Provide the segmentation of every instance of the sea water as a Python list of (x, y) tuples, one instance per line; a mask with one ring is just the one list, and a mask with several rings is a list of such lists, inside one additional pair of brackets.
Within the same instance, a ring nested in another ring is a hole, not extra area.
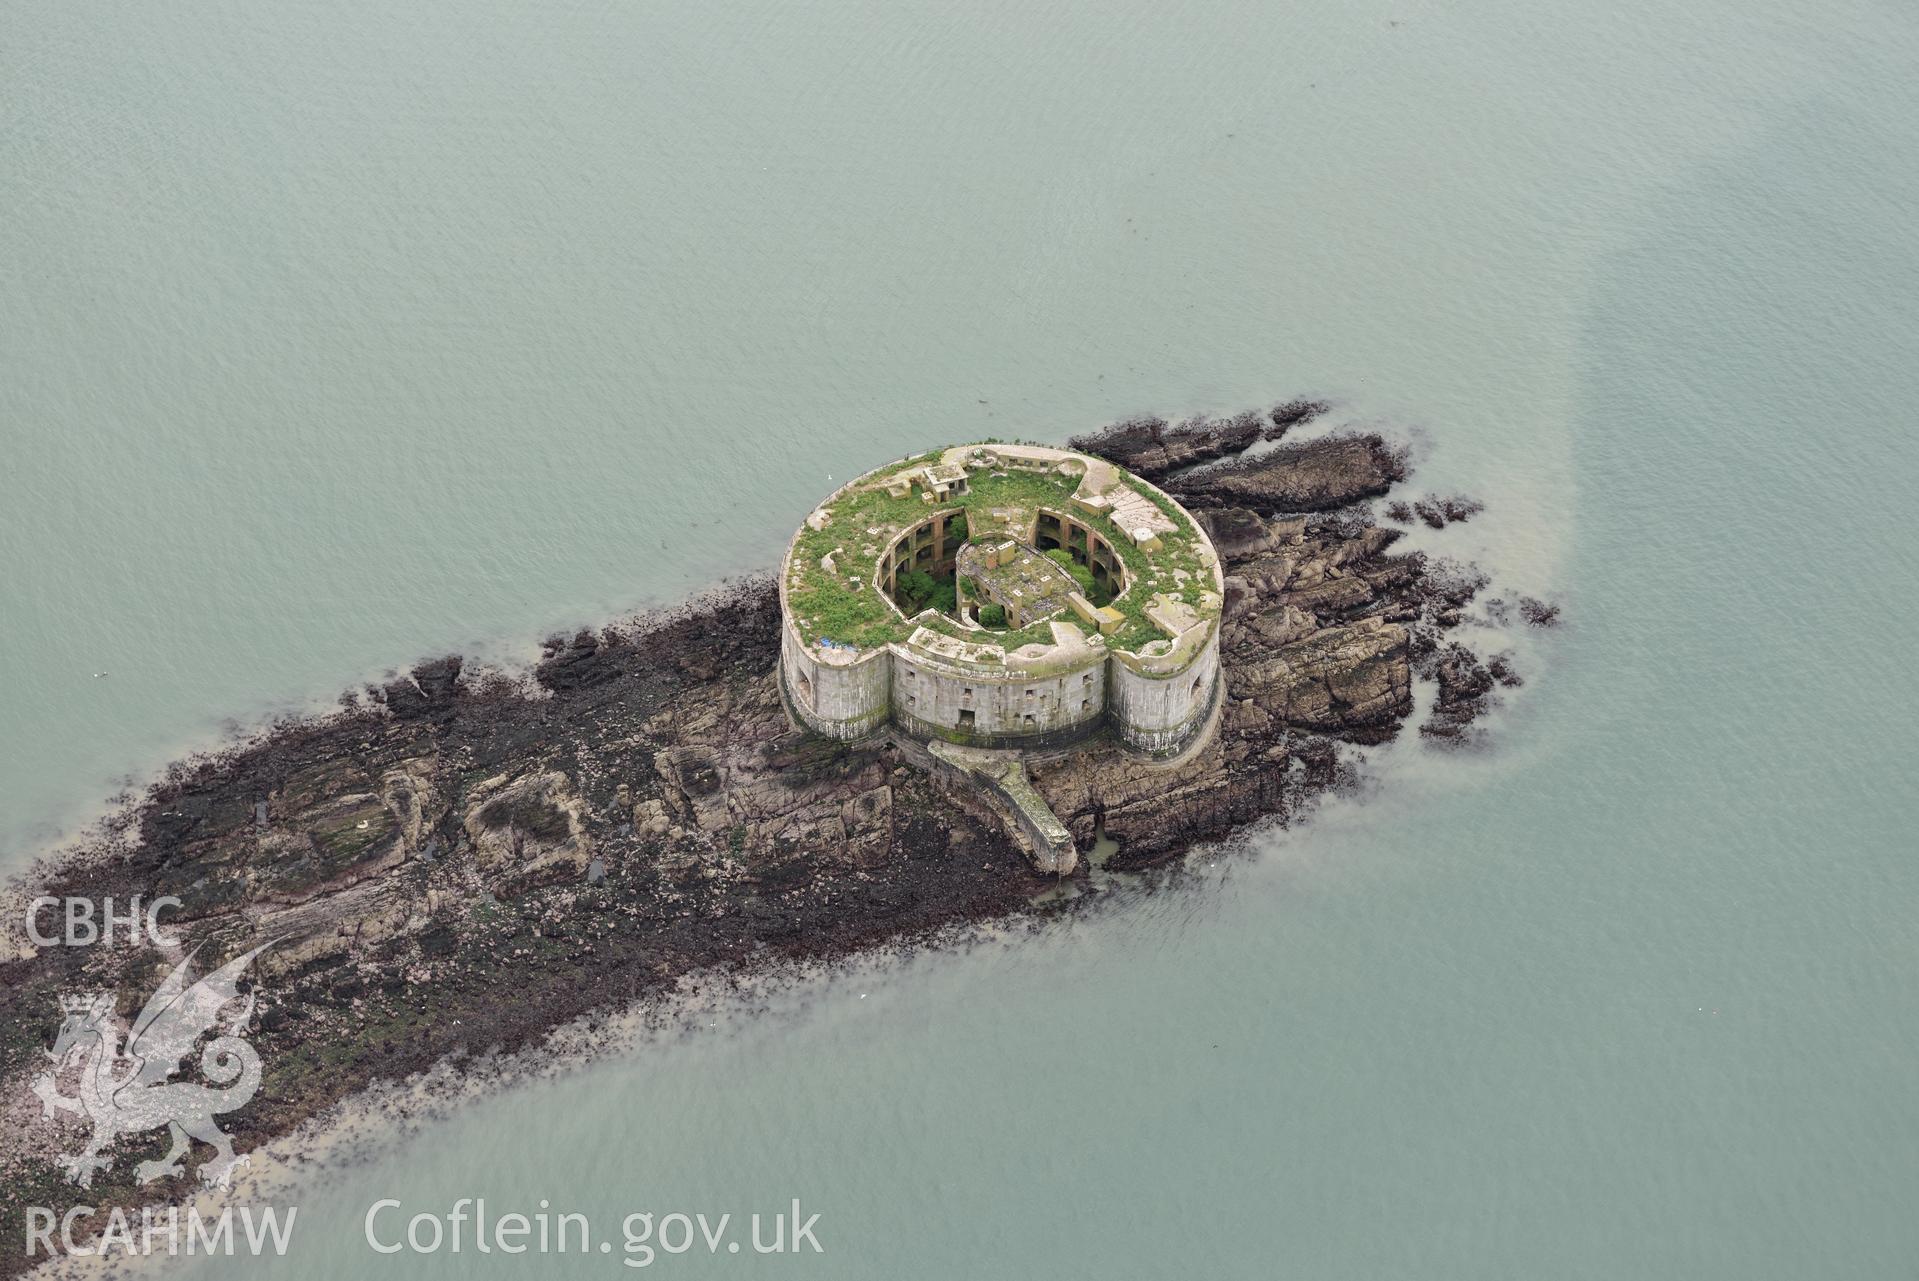
[(935, 442), (997, 435), (1053, 440), (1132, 412), (1228, 411), (1311, 393), (1414, 441), (1415, 490), (1476, 494), (1488, 512), (1418, 545), (1486, 564), (1498, 590), (1561, 600), (1559, 630), (1485, 635), (1527, 676), (1476, 751), (1406, 741), (1371, 754), (1368, 787), (1297, 828), (1195, 855), (1187, 875), (1040, 929), (861, 967), (555, 1081), (508, 1090), (303, 1194), (288, 1257), (200, 1265), (194, 1275), (615, 1276), (624, 1256), (377, 1255), (361, 1223), (382, 1198), (403, 1218), (485, 1196), (493, 1213), (579, 1210), (615, 1240), (624, 1214), (817, 1212), (822, 1255), (658, 1254), (670, 1274), (848, 1277), (1873, 1278), (1909, 1275), (1919, 1256), (1918, 873), (1912, 857), (1913, 405), (1919, 402), (1919, 12), (1891, 3), (1780, 3), (984, 5), (63, 5), (8, 3), (0, 52), (0, 696), (3, 866), (14, 871), (160, 765), (433, 652), (522, 660), (537, 639), (769, 567), (807, 505), (856, 471)]

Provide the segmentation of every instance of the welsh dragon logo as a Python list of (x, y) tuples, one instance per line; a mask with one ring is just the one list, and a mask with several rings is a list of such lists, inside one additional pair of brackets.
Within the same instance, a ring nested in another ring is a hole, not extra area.
[[(118, 1138), (168, 1127), (172, 1145), (163, 1159), (139, 1162), (134, 1174), (140, 1184), (181, 1172), (194, 1140), (213, 1146), (217, 1156), (200, 1167), (200, 1179), (205, 1186), (227, 1186), (235, 1167), (246, 1163), (213, 1118), (245, 1106), (255, 1095), (261, 1079), (261, 1058), (243, 1036), (253, 1012), (254, 996), (248, 995), (238, 1013), (220, 1026), (220, 1012), (238, 998), (237, 982), (255, 957), (273, 945), (270, 941), (190, 984), (187, 976), (196, 948), (162, 982), (132, 1024), (122, 1046), (111, 994), (72, 993), (60, 997), (65, 1019), (49, 1055), (55, 1065), (32, 1083), (48, 1118), (57, 1110), (79, 1113), (92, 1122), (92, 1136), (83, 1151), (57, 1158), (71, 1183), (90, 1188), (95, 1173), (113, 1164), (104, 1153)], [(200, 1070), (221, 1089), (193, 1082), (171, 1082), (202, 1037), (217, 1026), (220, 1033), (200, 1053)], [(80, 1059), (78, 1095), (61, 1094), (57, 1076)]]

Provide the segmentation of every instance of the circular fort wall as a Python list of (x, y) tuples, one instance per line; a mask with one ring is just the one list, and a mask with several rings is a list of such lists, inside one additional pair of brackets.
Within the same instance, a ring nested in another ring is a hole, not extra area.
[(806, 646), (789, 616), (783, 619), (780, 672), (788, 707), (806, 726), (826, 736), (844, 740), (858, 739), (879, 730), (888, 719), (891, 704), (892, 654), (885, 648), (856, 653), (845, 650), (816, 651)]
[(1115, 734), (1132, 748), (1153, 755), (1169, 755), (1182, 749), (1205, 723), (1217, 695), (1219, 683), (1218, 630), (1215, 624), (1203, 645), (1188, 661), (1162, 673), (1127, 661), (1131, 656), (1116, 655), (1108, 662), (1110, 676), (1107, 715)]
[(904, 619), (905, 615), (898, 605), (898, 579), (903, 574), (914, 569), (951, 576), (966, 526), (963, 508), (937, 510), (923, 521), (899, 534), (881, 556), (875, 568), (873, 582), (895, 614)]
[(821, 658), (803, 644), (795, 628), (783, 626), (781, 672), (789, 706), (800, 722), (828, 737), (850, 741), (878, 731), (890, 720), (917, 738), (939, 738), (981, 747), (1055, 748), (1086, 739), (1108, 727), (1126, 745), (1153, 756), (1178, 752), (1204, 724), (1216, 696), (1219, 678), (1217, 629), (1187, 662), (1164, 672), (1137, 669), (1120, 657), (1093, 650), (1081, 664), (1051, 665), (1042, 673), (1018, 671), (999, 673), (948, 666), (894, 646), (853, 655), (836, 650)]
[(914, 651), (894, 648), (892, 718), (909, 733), (922, 738), (941, 738), (974, 746), (1037, 748), (1063, 746), (1090, 737), (1102, 728), (1106, 705), (1107, 660), (1104, 651), (1090, 650), (1078, 661), (1052, 661), (1041, 670), (1000, 672), (938, 662)]
[[(1131, 748), (1155, 756), (1171, 755), (1186, 747), (1207, 722), (1219, 692), (1218, 620), (1208, 623), (1203, 642), (1176, 654), (1156, 657), (1096, 648), (1077, 661), (1054, 656), (1035, 668), (999, 671), (946, 661), (900, 643), (864, 649), (807, 646), (788, 605), (788, 590), (799, 534), (787, 546), (780, 574), (781, 636), (780, 684), (788, 708), (803, 725), (825, 736), (850, 741), (877, 732), (890, 721), (917, 738), (939, 738), (983, 747), (1041, 749), (1066, 746), (1108, 731)], [(1104, 561), (1108, 584), (1121, 590), (1133, 587), (1107, 541), (1074, 516), (1041, 507), (1044, 523), (1034, 531), (1036, 543), (1070, 547), (1084, 563)], [(934, 558), (951, 554), (944, 537), (933, 533), (934, 520), (950, 514), (937, 509), (924, 521), (891, 540), (879, 561), (872, 585), (892, 607), (888, 569), (902, 570), (921, 557), (916, 542), (929, 540)], [(836, 490), (823, 504), (893, 466), (873, 469)], [(1223, 589), (1223, 574), (1215, 556), (1212, 568), (1216, 588)], [(1132, 483), (1165, 497), (1163, 491), (1136, 477)]]
[(1070, 514), (1042, 506), (1036, 510), (1032, 544), (1041, 552), (1062, 547), (1091, 572), (1096, 582), (1112, 599), (1122, 595), (1129, 586), (1122, 560), (1107, 540), (1090, 526)]

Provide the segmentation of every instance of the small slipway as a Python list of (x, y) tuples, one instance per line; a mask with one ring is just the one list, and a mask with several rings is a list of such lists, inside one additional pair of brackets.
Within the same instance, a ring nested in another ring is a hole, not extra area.
[(1092, 841), (1082, 853), (1084, 876), (1063, 877), (1034, 896), (1031, 901), (1037, 905), (1058, 904), (1072, 901), (1083, 895), (1138, 884), (1145, 874), (1140, 872), (1108, 871), (1106, 866), (1122, 847), (1120, 842), (1106, 831), (1102, 815), (1096, 822)]

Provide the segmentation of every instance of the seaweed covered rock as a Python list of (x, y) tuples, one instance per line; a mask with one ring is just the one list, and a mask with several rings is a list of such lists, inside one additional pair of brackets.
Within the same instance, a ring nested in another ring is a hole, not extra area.
[(1181, 478), (1179, 496), (1196, 505), (1239, 505), (1264, 514), (1328, 511), (1385, 494), (1407, 474), (1404, 454), (1373, 433), (1333, 435), (1295, 445), (1283, 445), (1262, 454), (1213, 464)]

